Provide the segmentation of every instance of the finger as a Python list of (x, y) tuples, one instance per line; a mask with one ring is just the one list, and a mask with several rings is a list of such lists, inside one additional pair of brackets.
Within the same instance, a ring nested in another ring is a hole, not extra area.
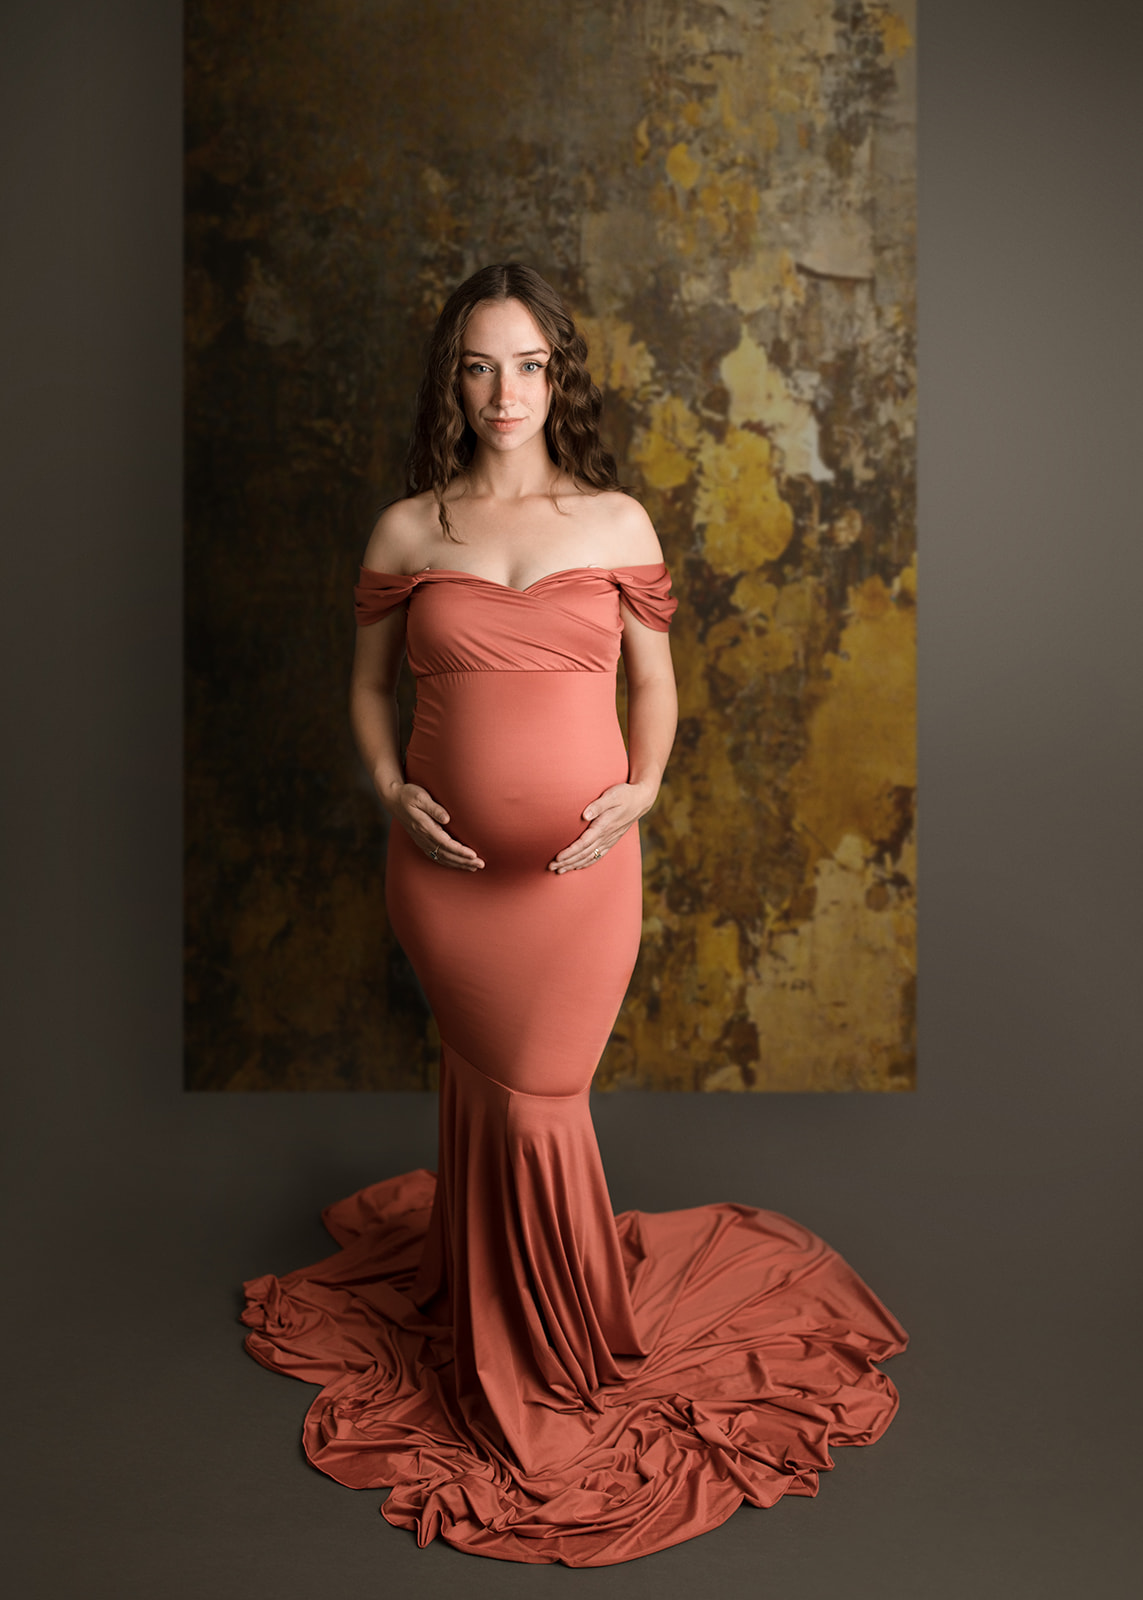
[(408, 802), (410, 811), (421, 815), (443, 826), (447, 826), (450, 820), (449, 813), (429, 792), (418, 785), (412, 786), (413, 796)]
[(428, 858), (434, 866), (464, 872), (476, 872), (482, 870), (485, 864), (480, 858), (470, 859), (451, 856), (442, 851), (435, 855), (428, 853)]
[(440, 864), (473, 868), (484, 865), (483, 861), (474, 850), (451, 839), (440, 841), (428, 837), (421, 846), (432, 859)]
[(426, 845), (423, 852), (433, 865), (463, 871), (479, 871), (486, 865), (480, 858), (474, 855), (462, 856), (446, 847), (431, 847)]
[(435, 864), (476, 871), (485, 864), (475, 850), (457, 841), (440, 829), (427, 824), (416, 841)]
[[(585, 830), (553, 859), (552, 866), (557, 867), (570, 859), (574, 853), (579, 853), (586, 849), (589, 853), (605, 839), (609, 847), (630, 826), (630, 820), (624, 818), (618, 806), (607, 806)], [(589, 810), (597, 808), (600, 802), (595, 802)]]
[(455, 852), (461, 856), (473, 860), (477, 859), (477, 852), (452, 838), (442, 827), (437, 826), (427, 818), (423, 818), (414, 838), (428, 850), (435, 848), (442, 852), (447, 849), (451, 853)]
[(452, 839), (446, 829), (448, 817), (441, 807), (418, 804), (410, 807), (410, 817), (414, 824), (427, 832), (444, 839)]
[(556, 855), (551, 864), (556, 869), (570, 862), (573, 856), (583, 855), (585, 849), (588, 856), (598, 847), (605, 834), (605, 829), (603, 823), (597, 822), (589, 827), (575, 840)]
[(477, 870), (486, 864), (473, 849), (455, 840), (442, 829), (422, 814), (409, 819), (407, 831), (419, 849), (437, 864)]
[(586, 821), (594, 820), (602, 816), (605, 811), (613, 808), (618, 802), (617, 790), (624, 788), (624, 785), (617, 785), (605, 791), (585, 808), (581, 814), (582, 818)]
[(598, 864), (608, 855), (608, 848), (602, 846), (584, 855), (578, 855), (570, 858), (555, 869), (557, 876), (586, 869)]
[(579, 870), (593, 865), (605, 858), (609, 851), (622, 835), (618, 834), (613, 837), (609, 835), (604, 835), (582, 847), (578, 843), (552, 865), (557, 873)]

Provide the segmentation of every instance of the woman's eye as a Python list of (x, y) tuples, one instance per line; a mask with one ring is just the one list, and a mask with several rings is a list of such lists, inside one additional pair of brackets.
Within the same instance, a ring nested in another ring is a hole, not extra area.
[[(469, 374), (475, 376), (482, 376), (492, 372), (491, 367), (485, 363), (479, 362), (473, 362), (465, 365), (465, 371)], [(537, 361), (522, 362), (520, 370), (527, 375), (532, 375), (544, 369), (545, 363)]]

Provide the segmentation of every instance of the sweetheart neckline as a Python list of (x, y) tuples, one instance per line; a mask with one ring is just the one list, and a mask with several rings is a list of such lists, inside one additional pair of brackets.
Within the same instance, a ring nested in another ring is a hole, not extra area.
[(607, 568), (593, 565), (565, 568), (544, 575), (526, 586), (518, 587), (460, 569), (428, 568), (414, 574), (397, 574), (362, 566), (362, 572), (370, 572), (382, 577), (390, 577), (414, 582), (427, 577), (439, 576), (468, 578), (511, 593), (526, 594), (542, 584), (555, 578), (587, 573), (608, 577), (621, 572), (652, 571), (666, 571), (665, 562), (655, 562)]

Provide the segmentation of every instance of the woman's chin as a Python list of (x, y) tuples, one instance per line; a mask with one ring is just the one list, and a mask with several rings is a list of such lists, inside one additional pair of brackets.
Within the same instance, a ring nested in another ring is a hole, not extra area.
[(478, 430), (478, 437), (487, 448), (500, 452), (508, 452), (515, 451), (532, 443), (538, 435), (542, 437), (542, 430), (517, 428), (513, 430), (505, 431), (494, 429)]

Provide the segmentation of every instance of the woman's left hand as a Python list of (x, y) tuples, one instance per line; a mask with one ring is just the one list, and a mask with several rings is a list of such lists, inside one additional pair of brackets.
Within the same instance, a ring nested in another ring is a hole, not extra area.
[(638, 819), (650, 809), (655, 797), (645, 785), (621, 783), (611, 787), (585, 808), (582, 815), (588, 826), (574, 842), (559, 853), (549, 865), (547, 870), (562, 873), (592, 866), (606, 854)]

